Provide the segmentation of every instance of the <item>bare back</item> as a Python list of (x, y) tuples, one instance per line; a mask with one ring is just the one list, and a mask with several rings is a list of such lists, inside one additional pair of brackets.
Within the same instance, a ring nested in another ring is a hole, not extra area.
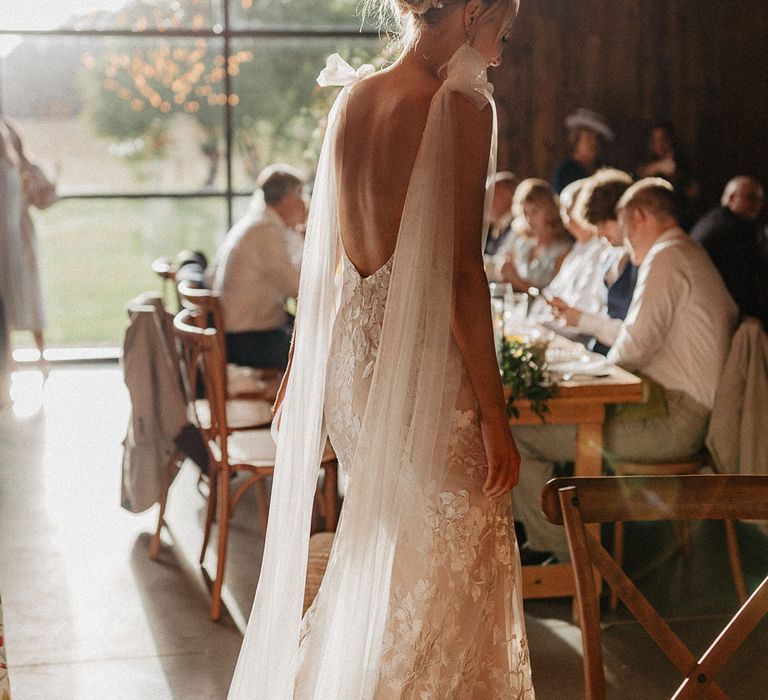
[(383, 266), (394, 252), (401, 218), (412, 172), (426, 123), (431, 101), (441, 82), (434, 78), (399, 65), (370, 77), (356, 85), (348, 100), (340, 164), (341, 180), (339, 210), (342, 243), (350, 260), (362, 276), (368, 276)]

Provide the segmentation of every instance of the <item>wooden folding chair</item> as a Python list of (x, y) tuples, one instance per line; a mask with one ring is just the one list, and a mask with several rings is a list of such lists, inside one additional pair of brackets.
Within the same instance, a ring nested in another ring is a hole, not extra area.
[[(200, 561), (203, 565), (213, 521), (218, 517), (218, 536), (216, 574), (213, 580), (211, 614), (212, 620), (218, 620), (221, 612), (221, 593), (224, 576), (229, 527), (229, 522), (240, 500), (252, 485), (257, 484), (261, 530), (266, 533), (268, 505), (266, 479), (273, 474), (276, 450), (269, 428), (234, 430), (228, 422), (228, 402), (226, 396), (226, 365), (215, 328), (202, 328), (195, 324), (193, 311), (183, 310), (174, 318), (174, 328), (181, 347), (190, 386), (197, 386), (198, 376), (202, 378), (205, 396), (210, 408), (210, 424), (204, 431), (211, 464), (209, 475), (209, 493), (203, 544)], [(323, 469), (336, 474), (336, 459), (329, 447), (323, 456)], [(232, 493), (230, 485), (231, 475), (248, 472), (247, 476)], [(326, 478), (326, 487), (335, 486), (335, 479)]]
[(600, 626), (599, 600), (593, 567), (617, 593), (626, 606), (685, 678), (673, 697), (677, 699), (728, 697), (716, 683), (716, 676), (749, 634), (768, 612), (768, 575), (735, 614), (706, 652), (697, 660), (604, 548), (598, 539), (586, 526), (594, 523), (667, 520), (728, 520), (768, 518), (768, 476), (750, 476), (690, 475), (686, 476), (615, 477), (579, 477), (554, 479), (545, 486), (542, 495), (542, 509), (550, 522), (565, 525), (576, 585), (577, 605), (582, 632), (585, 697), (591, 700), (603, 700), (606, 694)]
[[(258, 411), (257, 407), (266, 401), (271, 405), (275, 400), (283, 374), (281, 369), (261, 369), (260, 373), (264, 388), (258, 391), (245, 390), (241, 391), (232, 391), (229, 385), (229, 374), (227, 374), (227, 411), (230, 429), (241, 430), (259, 426), (251, 420), (254, 415), (263, 415), (263, 411)], [(226, 358), (226, 349), (223, 313), (219, 294), (212, 290), (193, 286), (182, 280), (177, 287), (180, 307), (192, 311), (197, 325), (209, 325), (216, 330), (222, 356)], [(334, 532), (338, 521), (338, 481), (337, 464), (335, 460), (323, 463), (323, 487), (316, 497), (317, 510), (323, 518), (325, 531)], [(200, 422), (205, 426), (209, 421), (206, 402), (198, 400), (195, 404), (195, 411)]]
[[(611, 467), (617, 476), (649, 476), (672, 475), (677, 476), (698, 474), (705, 467), (713, 464), (708, 452), (704, 451), (695, 455), (673, 461), (642, 462), (625, 460), (612, 461)], [(724, 524), (726, 535), (726, 541), (732, 577), (737, 595), (742, 604), (747, 598), (734, 521), (726, 520)], [(687, 558), (691, 557), (692, 549), (690, 522), (681, 521), (676, 524), (676, 534), (683, 550), (683, 555)], [(624, 534), (623, 523), (619, 521), (614, 524), (613, 557), (620, 566), (623, 558)], [(610, 610), (616, 610), (618, 603), (618, 596), (615, 590), (610, 591)]]

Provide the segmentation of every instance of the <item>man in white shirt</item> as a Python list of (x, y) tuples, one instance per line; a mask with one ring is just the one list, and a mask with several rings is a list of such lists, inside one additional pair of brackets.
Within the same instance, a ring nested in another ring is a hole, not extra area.
[(291, 166), (277, 164), (268, 167), (261, 173), (247, 214), (239, 220), (225, 238), (212, 264), (212, 289), (220, 294), (226, 340), (228, 362), (255, 367), (285, 369), (287, 365), (291, 330), (284, 307), (286, 299), (298, 295), (301, 254), (303, 239), (296, 229), (306, 221), (306, 207), (303, 196), (303, 176)]
[[(667, 407), (654, 415), (635, 417), (615, 415), (604, 423), (604, 459), (609, 468), (612, 459), (654, 462), (682, 458), (697, 452), (703, 444), (717, 384), (725, 362), (739, 312), (706, 252), (686, 235), (675, 218), (675, 196), (668, 182), (657, 178), (646, 178), (629, 188), (618, 203), (618, 221), (634, 264), (638, 265), (638, 278), (630, 307), (607, 360), (649, 378), (662, 388)], [(553, 474), (554, 462), (573, 461), (575, 454), (576, 425), (543, 425), (512, 428), (522, 459), (520, 484), (513, 492), (515, 517), (523, 521), (528, 535), (528, 552), (553, 551), (557, 557), (567, 557), (567, 546), (562, 528), (548, 523), (538, 507), (542, 487)]]

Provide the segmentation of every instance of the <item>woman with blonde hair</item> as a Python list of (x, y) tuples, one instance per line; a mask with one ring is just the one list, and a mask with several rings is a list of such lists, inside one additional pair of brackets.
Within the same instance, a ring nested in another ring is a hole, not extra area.
[[(229, 698), (368, 700), (372, 698), (534, 698), (522, 609), (520, 563), (510, 513), (510, 491), (517, 481), (519, 457), (510, 435), (494, 346), (482, 252), (486, 179), (495, 171), (495, 114), (486, 67), (498, 64), (518, 6), (514, 0), (393, 0), (369, 4), (395, 14), (404, 30), (403, 52), (393, 65), (377, 73), (368, 65), (355, 71), (336, 54), (329, 59), (319, 84), (344, 86), (332, 110), (318, 168), (308, 222), (291, 362), (277, 402), (277, 460), (259, 585)], [(347, 481), (343, 508), (323, 582), (312, 606), (301, 619), (312, 503), (327, 433)], [(340, 288), (333, 286), (337, 263), (341, 265)]]
[(531, 178), (523, 181), (516, 190), (513, 200), (513, 213), (516, 225), (523, 235), (515, 236), (505, 248), (499, 252), (501, 280), (512, 284), (515, 290), (524, 292), (531, 288), (542, 289), (555, 277), (572, 245), (572, 239), (565, 228), (561, 216), (559, 199), (550, 185), (544, 180)]

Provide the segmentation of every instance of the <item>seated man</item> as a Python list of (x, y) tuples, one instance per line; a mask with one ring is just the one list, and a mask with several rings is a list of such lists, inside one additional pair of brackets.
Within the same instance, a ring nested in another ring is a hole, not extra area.
[(637, 268), (631, 263), (622, 238), (616, 216), (616, 205), (632, 182), (631, 176), (623, 171), (612, 169), (603, 169), (587, 180), (579, 199), (582, 207), (581, 215), (587, 223), (596, 229), (598, 236), (608, 241), (615, 249), (602, 257), (601, 267), (595, 272), (607, 289), (604, 307), (597, 311), (558, 295), (551, 301), (551, 305), (568, 326), (575, 328), (581, 335), (594, 338), (591, 349), (605, 355), (615, 340), (630, 304), (636, 280)]
[(761, 212), (764, 200), (764, 191), (760, 183), (752, 177), (738, 176), (729, 181), (725, 187), (720, 206), (705, 214), (692, 229), (690, 236), (704, 247), (722, 276), (726, 286), (736, 302), (742, 314), (758, 317), (768, 329), (768, 256), (760, 240), (761, 232), (756, 222)]
[(499, 171), (488, 181), (488, 187), (494, 185), (494, 192), (489, 213), (489, 228), (485, 242), (484, 253), (486, 260), (494, 256), (510, 234), (512, 222), (512, 202), (514, 193), (520, 181), (511, 171)]
[(284, 305), (287, 298), (298, 294), (302, 236), (295, 230), (306, 221), (306, 207), (303, 197), (303, 177), (291, 166), (271, 165), (261, 172), (248, 213), (227, 234), (212, 263), (213, 271), (209, 275), (212, 289), (220, 294), (226, 338), (228, 362), (252, 367), (285, 369), (287, 365), (291, 331)]
[[(630, 251), (632, 262), (639, 266), (637, 283), (629, 311), (607, 359), (629, 370), (645, 375), (663, 390), (667, 408), (641, 416), (613, 416), (606, 421), (603, 432), (605, 464), (609, 467), (612, 459), (659, 461), (683, 458), (697, 452), (703, 444), (717, 384), (725, 362), (738, 312), (718, 273), (705, 252), (682, 231), (674, 215), (676, 197), (667, 181), (650, 177), (631, 186), (618, 203), (619, 224)], [(522, 458), (520, 482), (513, 494), (515, 516), (524, 523), (528, 536), (527, 551), (553, 551), (558, 558), (567, 556), (567, 546), (563, 528), (548, 523), (539, 509), (540, 490), (553, 475), (554, 463), (575, 460), (576, 425), (537, 425), (512, 428)]]

